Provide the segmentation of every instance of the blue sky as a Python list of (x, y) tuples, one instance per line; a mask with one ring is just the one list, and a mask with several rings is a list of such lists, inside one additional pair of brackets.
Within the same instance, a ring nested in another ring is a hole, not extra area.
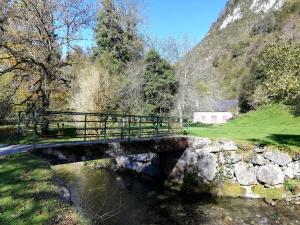
[[(225, 7), (227, 0), (136, 0), (143, 2), (143, 6), (142, 13), (145, 17), (144, 32), (151, 37), (161, 39), (165, 39), (169, 37), (174, 37), (182, 40), (185, 35), (195, 44), (201, 41), (207, 33), (212, 23), (215, 22), (223, 8)], [(88, 30), (84, 32), (87, 39), (89, 40), (81, 41), (79, 45), (86, 47), (90, 47), (94, 45), (92, 31)]]
[(146, 17), (146, 31), (151, 35), (163, 39), (169, 36), (172, 36), (178, 38), (182, 38), (185, 34), (199, 43), (207, 33), (212, 23), (216, 21), (220, 13), (225, 7), (227, 0), (144, 0), (145, 6), (144, 13)]

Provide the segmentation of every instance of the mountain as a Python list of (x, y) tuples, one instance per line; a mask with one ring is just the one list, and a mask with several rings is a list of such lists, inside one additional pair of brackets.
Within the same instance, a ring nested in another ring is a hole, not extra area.
[[(218, 19), (211, 27), (206, 37), (179, 62), (178, 66), (186, 68), (185, 72), (189, 78), (189, 82), (182, 78), (181, 74), (179, 78), (181, 84), (187, 86), (181, 90), (189, 89), (190, 93), (193, 93), (193, 98), (197, 100), (190, 103), (198, 108), (207, 102), (207, 97), (224, 99), (237, 98), (239, 93), (241, 80), (250, 73), (250, 66), (252, 58), (261, 51), (267, 43), (273, 43), (279, 39), (286, 41), (300, 42), (300, 0), (229, 0), (225, 8), (221, 13)], [(203, 104), (200, 99), (206, 99)]]

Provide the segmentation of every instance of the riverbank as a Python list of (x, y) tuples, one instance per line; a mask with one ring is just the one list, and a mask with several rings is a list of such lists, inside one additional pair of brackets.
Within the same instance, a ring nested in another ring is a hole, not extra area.
[(190, 195), (171, 191), (163, 186), (152, 183), (147, 180), (140, 179), (130, 174), (118, 173), (97, 167), (98, 163), (95, 161), (87, 166), (83, 163), (66, 164), (62, 165), (52, 166), (57, 175), (72, 192), (72, 202), (83, 214), (87, 218), (94, 224), (127, 225), (151, 225), (155, 224), (174, 225), (198, 224), (205, 225), (218, 225), (275, 224), (281, 224), (285, 225), (296, 224), (300, 222), (299, 205), (288, 204), (284, 201), (278, 201), (276, 205), (272, 206), (266, 203), (261, 199), (223, 198), (216, 197), (206, 194)]
[(21, 153), (23, 154), (18, 154), (0, 157), (0, 224), (4, 225), (47, 224), (52, 225), (56, 224), (65, 225), (81, 225), (86, 223), (79, 215), (76, 210), (60, 200), (57, 186), (53, 182), (53, 178), (54, 174), (46, 161), (42, 159), (27, 153)]

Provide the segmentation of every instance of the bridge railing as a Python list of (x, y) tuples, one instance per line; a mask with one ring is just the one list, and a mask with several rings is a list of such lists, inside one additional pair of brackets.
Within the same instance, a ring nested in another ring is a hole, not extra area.
[(38, 142), (69, 141), (111, 140), (112, 139), (126, 139), (152, 137), (166, 136), (168, 135), (183, 134), (184, 126), (188, 126), (188, 120), (180, 121), (179, 118), (160, 116), (152, 116), (126, 115), (120, 114), (98, 113), (66, 112), (60, 112), (48, 111), (46, 112), (34, 112), (30, 114), (26, 114), (25, 112), (19, 112), (17, 125), (18, 135), (20, 140), (31, 133), (31, 140), (33, 143)]

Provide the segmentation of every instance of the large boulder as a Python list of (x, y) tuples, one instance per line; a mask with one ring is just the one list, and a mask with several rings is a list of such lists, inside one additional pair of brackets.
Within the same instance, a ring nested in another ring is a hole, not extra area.
[(216, 142), (216, 143), (211, 144), (202, 148), (203, 149), (197, 149), (200, 150), (204, 153), (216, 153), (221, 151), (222, 150), (220, 145), (218, 145), (220, 144)]
[(173, 188), (178, 184), (182, 184), (185, 176), (189, 173), (195, 174), (204, 181), (207, 182), (213, 181), (215, 179), (217, 172), (217, 158), (215, 154), (204, 152), (200, 149), (195, 150), (193, 147), (189, 147), (183, 154), (176, 164), (169, 176), (167, 180), (166, 185)]
[(196, 164), (198, 175), (207, 180), (207, 181), (211, 181), (214, 180), (215, 177), (217, 172), (217, 158), (214, 154), (208, 153), (199, 153), (197, 157), (197, 164)]
[(236, 151), (238, 148), (235, 142), (231, 141), (219, 141), (220, 146), (223, 151)]
[(251, 155), (250, 154), (249, 161), (249, 162), (255, 165), (259, 165), (260, 166), (265, 165), (269, 163), (269, 160), (265, 159), (264, 157), (259, 154), (255, 154), (255, 153)]
[(237, 180), (241, 185), (245, 185), (245, 186), (258, 184), (258, 182), (256, 176), (256, 168), (251, 164), (244, 162), (240, 162), (234, 165), (234, 172), (236, 176)]
[(287, 153), (276, 151), (268, 151), (264, 153), (263, 152), (264, 157), (269, 160), (275, 164), (282, 166), (284, 166), (291, 162), (292, 160), (292, 159)]
[(159, 157), (154, 153), (145, 153), (143, 154), (129, 155), (128, 158), (131, 162), (139, 162), (146, 163), (150, 162), (154, 165), (159, 165)]
[(289, 163), (287, 166), (286, 166), (282, 168), (284, 174), (287, 178), (291, 178), (291, 179), (295, 178), (300, 179), (300, 162), (298, 161), (294, 162)]
[(239, 154), (233, 151), (224, 151), (226, 152), (221, 152), (219, 155), (219, 160), (220, 164), (224, 165), (225, 164), (233, 164), (237, 163), (242, 160), (242, 156)]
[(256, 153), (262, 153), (266, 151), (267, 151), (267, 147), (265, 146), (261, 146), (259, 145), (255, 147), (254, 150)]
[(191, 147), (193, 147), (195, 149), (200, 149), (204, 147), (206, 147), (211, 144), (211, 141), (207, 138), (194, 138), (192, 141)]
[(282, 184), (284, 181), (284, 175), (280, 167), (276, 166), (272, 164), (270, 164), (263, 166), (259, 167), (258, 171), (257, 172), (257, 179), (262, 183), (269, 185), (275, 185)]
[(119, 156), (115, 158), (116, 162), (116, 167), (118, 170), (122, 169), (126, 169), (130, 167), (131, 167), (130, 164), (131, 163), (128, 157), (124, 156)]
[(131, 171), (135, 171), (136, 173), (153, 177), (157, 177), (160, 175), (159, 162), (159, 158), (156, 154), (152, 153), (143, 153), (145, 154), (140, 154), (125, 156), (119, 156), (115, 158), (116, 162), (116, 166), (117, 170), (122, 171), (127, 170)]

